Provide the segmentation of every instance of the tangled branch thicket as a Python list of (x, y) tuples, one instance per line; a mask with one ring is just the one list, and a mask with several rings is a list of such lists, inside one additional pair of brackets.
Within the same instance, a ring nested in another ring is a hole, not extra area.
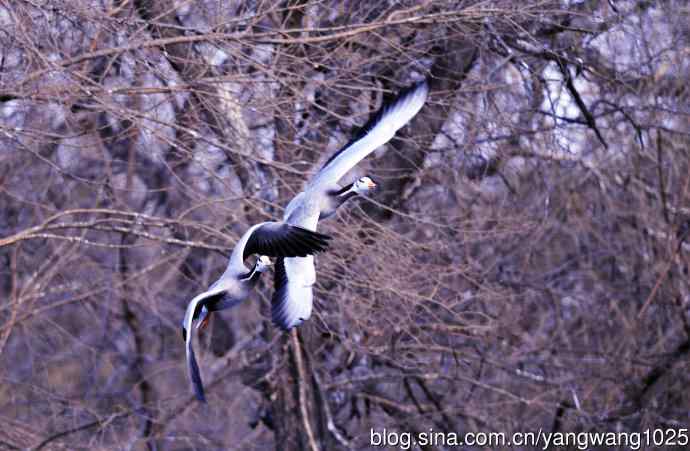
[[(690, 8), (683, 1), (390, 1), (368, 2), (290, 1), (19, 0), (0, 2), (0, 444), (0, 449), (321, 449), (369, 449), (369, 430), (474, 432), (557, 431), (631, 431), (688, 427), (690, 169), (689, 164)], [(395, 140), (361, 163), (347, 178), (370, 174), (382, 188), (369, 199), (352, 202), (319, 229), (335, 237), (329, 252), (318, 257), (314, 317), (290, 336), (270, 324), (271, 276), (264, 276), (250, 301), (216, 316), (198, 346), (210, 405), (195, 404), (185, 372), (180, 323), (186, 303), (218, 277), (237, 238), (253, 223), (277, 217), (314, 171), (401, 88), (426, 76), (431, 82), (429, 102)]]

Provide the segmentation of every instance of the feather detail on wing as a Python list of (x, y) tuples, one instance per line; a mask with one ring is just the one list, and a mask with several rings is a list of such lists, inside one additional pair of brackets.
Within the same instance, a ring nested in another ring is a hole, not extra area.
[(203, 384), (191, 341), (192, 330), (188, 330), (188, 338), (186, 342), (186, 357), (189, 374), (196, 398), (201, 402), (205, 403), (206, 401), (204, 391)]
[(282, 257), (305, 256), (325, 250), (331, 237), (302, 227), (281, 222), (266, 222), (252, 226), (243, 236), (235, 247), (229, 260), (227, 272), (244, 272), (245, 268), (243, 263), (246, 258), (253, 254), (259, 254), (274, 257)]
[(312, 306), (312, 287), (315, 277), (313, 256), (303, 258), (278, 258), (275, 266), (274, 293), (272, 299), (272, 320), (275, 325), (285, 331), (299, 325), (311, 316)]
[(246, 243), (243, 253), (243, 260), (254, 253), (273, 257), (302, 257), (323, 251), (327, 248), (330, 236), (306, 229), (301, 227), (280, 222), (267, 222), (254, 229)]
[(395, 100), (381, 108), (377, 113), (362, 129), (353, 140), (333, 155), (310, 183), (311, 187), (334, 184), (360, 161), (376, 149), (386, 143), (393, 138), (396, 132), (406, 124), (420, 111), (427, 99), (429, 88), (427, 81), (422, 81), (401, 92)]

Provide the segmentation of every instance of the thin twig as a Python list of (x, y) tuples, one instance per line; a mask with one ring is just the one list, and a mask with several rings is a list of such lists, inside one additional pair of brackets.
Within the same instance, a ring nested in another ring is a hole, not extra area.
[(319, 450), (309, 419), (309, 415), (307, 407), (307, 394), (305, 385), (308, 381), (301, 352), (301, 348), (297, 332), (297, 328), (293, 328), (290, 332), (290, 338), (294, 357), (298, 373), (299, 401), (300, 410), (308, 440), (312, 451), (319, 451)]

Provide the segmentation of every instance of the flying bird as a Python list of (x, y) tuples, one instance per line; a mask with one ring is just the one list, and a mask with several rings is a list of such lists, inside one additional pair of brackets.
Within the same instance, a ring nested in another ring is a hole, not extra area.
[[(182, 324), (182, 333), (186, 348), (186, 357), (188, 369), (194, 392), (198, 400), (205, 402), (205, 396), (201, 376), (192, 345), (192, 325), (197, 320), (197, 328), (204, 326), (209, 313), (233, 307), (246, 299), (257, 282), (261, 273), (266, 271), (271, 263), (267, 256), (278, 257), (306, 257), (326, 249), (330, 236), (298, 226), (280, 222), (264, 222), (253, 226), (245, 232), (233, 250), (226, 269), (219, 279), (211, 285), (209, 289), (193, 298), (188, 304)], [(244, 262), (252, 253), (260, 255), (251, 270), (245, 266)]]
[[(381, 108), (373, 118), (364, 126), (359, 134), (330, 158), (308, 184), (304, 191), (295, 196), (286, 207), (283, 219), (285, 223), (303, 227), (309, 230), (316, 231), (318, 221), (333, 215), (339, 206), (352, 197), (363, 194), (377, 186), (370, 177), (362, 177), (351, 185), (340, 187), (337, 182), (362, 159), (393, 138), (396, 132), (406, 124), (420, 111), (427, 99), (429, 87), (425, 80), (401, 92), (396, 99)], [(281, 257), (277, 259), (274, 274), (275, 291), (272, 300), (272, 317), (274, 324), (285, 331), (299, 325), (310, 317), (313, 303), (312, 287), (316, 280), (316, 275), (313, 254), (305, 257)]]

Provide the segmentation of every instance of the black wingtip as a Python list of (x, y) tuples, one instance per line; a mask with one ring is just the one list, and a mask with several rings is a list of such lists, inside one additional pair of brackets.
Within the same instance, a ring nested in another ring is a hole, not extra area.
[(196, 400), (202, 403), (206, 403), (205, 392), (201, 379), (197, 379), (199, 380), (193, 380), (192, 384)]
[(188, 362), (189, 372), (190, 377), (194, 393), (197, 400), (202, 403), (206, 403), (206, 400), (203, 385), (199, 368), (194, 354), (193, 349), (189, 348)]
[(300, 244), (302, 247), (302, 257), (316, 253), (325, 251), (329, 247), (329, 242), (332, 238), (331, 236), (317, 232), (298, 226), (293, 226), (299, 233)]
[(282, 331), (286, 332), (290, 330), (289, 329), (285, 320), (284, 316), (274, 311), (272, 314), (272, 322), (274, 326)]
[(419, 91), (424, 91), (425, 100), (428, 95), (430, 87), (428, 79), (425, 78), (418, 82), (412, 84), (400, 90), (392, 100), (385, 102), (377, 112), (373, 114), (367, 122), (363, 126), (359, 128), (357, 132), (347, 144), (329, 158), (324, 164), (322, 168), (326, 167), (340, 155), (344, 151), (354, 143), (359, 140), (372, 130), (383, 118), (389, 112), (395, 109), (407, 101), (412, 97), (416, 96)]
[(280, 329), (285, 330), (285, 318), (283, 312), (284, 301), (286, 294), (287, 276), (284, 264), (284, 258), (281, 257), (276, 260), (274, 267), (274, 291), (271, 302), (271, 317), (273, 325)]
[(329, 235), (314, 231), (308, 229), (300, 226), (295, 226), (293, 225), (292, 227), (300, 231), (304, 234), (313, 238), (321, 240), (325, 240), (327, 241), (332, 239), (333, 238)]
[(274, 284), (275, 290), (271, 301), (272, 307), (271, 312), (272, 322), (275, 327), (287, 333), (291, 328), (289, 325), (285, 311), (285, 307), (287, 295), (287, 285), (288, 281), (284, 263), (284, 258), (278, 258), (275, 263), (274, 278)]
[(273, 314), (272, 317), (272, 322), (274, 326), (283, 332), (289, 332), (294, 328), (299, 326), (305, 319), (300, 318), (299, 322), (295, 324), (288, 323), (287, 319), (284, 315), (280, 314)]
[(288, 321), (287, 317), (282, 310), (278, 309), (272, 312), (272, 322), (275, 327), (284, 332), (289, 332), (293, 328), (297, 326), (294, 324), (291, 325)]
[[(288, 332), (292, 329), (301, 325), (305, 320), (309, 318), (311, 311), (311, 307), (299, 317), (295, 319), (293, 314), (290, 314), (290, 302), (289, 283), (288, 276), (286, 271), (284, 258), (280, 258), (276, 261), (274, 275), (274, 282), (275, 290), (271, 302), (271, 316), (273, 325), (277, 328), (284, 332)], [(299, 302), (308, 302), (310, 306), (312, 302), (311, 295), (311, 289), (308, 290), (309, 299), (300, 299)]]
[(203, 387), (203, 385), (200, 379), (197, 381), (193, 381), (193, 383), (192, 383), (195, 396), (196, 400), (200, 402), (201, 403), (207, 403), (207, 401), (205, 397), (205, 391)]
[(258, 232), (251, 235), (245, 246), (243, 253), (243, 258), (247, 258), (249, 255), (257, 253), (272, 257), (305, 257), (326, 250), (331, 236), (324, 234), (299, 226), (285, 223), (272, 222), (264, 225), (258, 229)]

